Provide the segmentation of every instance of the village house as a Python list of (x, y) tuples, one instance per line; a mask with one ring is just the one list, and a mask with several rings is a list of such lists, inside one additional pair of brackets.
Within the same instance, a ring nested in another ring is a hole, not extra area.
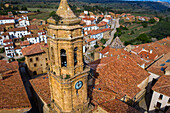
[[(150, 74), (139, 66), (138, 67), (137, 63), (132, 60), (129, 56), (123, 55), (118, 55), (116, 56), (103, 58), (93, 62), (89, 63), (89, 65), (93, 71), (91, 76), (93, 76), (89, 82), (89, 86), (90, 84), (94, 87), (91, 88), (98, 90), (102, 92), (107, 92), (109, 93), (111, 91), (113, 93), (109, 100), (112, 99), (117, 99), (134, 107), (144, 98), (146, 91), (146, 89), (145, 89), (148, 83), (149, 76)], [(140, 104), (138, 104), (139, 106), (140, 108)]]
[(0, 60), (0, 85), (1, 83), (0, 92), (1, 90), (0, 97), (0, 112), (3, 113), (21, 113), (30, 111), (31, 107), (30, 100), (29, 102), (28, 96), (25, 89), (19, 70), (18, 71), (19, 66), (17, 61), (11, 62), (10, 62), (6, 60)]
[(87, 25), (97, 24), (96, 23), (96, 19), (95, 18), (85, 17), (86, 18), (82, 18), (82, 22), (83, 20), (86, 24)]
[(112, 23), (112, 19), (113, 21), (112, 17), (106, 17), (101, 21), (107, 22), (108, 25), (111, 25)]
[(84, 31), (95, 30), (97, 30), (99, 28), (94, 24), (90, 25), (84, 25), (83, 28)]
[(5, 32), (1, 34), (2, 39), (5, 40), (10, 39), (10, 37), (9, 33)]
[(150, 106), (149, 108), (149, 112), (151, 113), (160, 112), (158, 113), (164, 112), (164, 113), (168, 111), (170, 104), (170, 85), (169, 87), (170, 81), (170, 73), (169, 75), (165, 75), (161, 76), (154, 86), (153, 85), (152, 91), (153, 89), (153, 93)]
[(14, 53), (15, 53), (13, 44), (12, 39), (8, 39), (10, 40), (5, 40), (2, 42), (6, 44), (4, 47), (6, 56), (9, 58), (10, 58), (14, 57)]
[(88, 39), (86, 40), (88, 49), (90, 49), (95, 46), (97, 42), (96, 39), (92, 38), (93, 39)]
[(13, 17), (1, 16), (0, 17), (0, 25), (3, 24), (11, 23), (15, 23), (15, 21)]
[(30, 25), (30, 24), (29, 20), (24, 19), (20, 19), (22, 20), (19, 20), (19, 27), (25, 27)]
[(30, 45), (29, 41), (25, 40), (26, 41), (20, 41), (20, 47), (23, 48), (28, 47)]
[(30, 22), (31, 25), (45, 25), (45, 21), (41, 19), (32, 19)]
[(102, 21), (96, 25), (100, 28), (98, 29), (102, 29), (109, 28), (109, 24), (108, 26), (107, 22)]
[(29, 74), (33, 77), (34, 76), (38, 74), (42, 74), (47, 72), (46, 68), (48, 65), (48, 46), (44, 43), (37, 43), (35, 44), (34, 44), (30, 46), (26, 47), (21, 50), (22, 53), (25, 57), (25, 62), (27, 65)]
[(47, 38), (45, 33), (41, 34), (37, 35), (39, 34), (34, 34), (26, 35), (25, 37), (27, 41), (29, 41), (30, 44), (34, 44), (38, 43), (43, 42), (47, 43)]
[(21, 38), (25, 36), (30, 34), (30, 33), (27, 29), (26, 27), (19, 27), (21, 28), (16, 28), (8, 29), (7, 31), (12, 38)]
[(14, 49), (14, 57), (17, 58), (23, 57), (21, 50), (22, 48), (20, 46), (16, 46)]
[(170, 57), (169, 59), (170, 53), (170, 52), (166, 54), (161, 57), (159, 58), (161, 59), (159, 59), (149, 67), (148, 66), (147, 70), (151, 75), (149, 79), (148, 90), (148, 92), (151, 92), (151, 89), (160, 77), (164, 75), (169, 75), (168, 71), (169, 72), (170, 63), (169, 65), (170, 59), (169, 61)]

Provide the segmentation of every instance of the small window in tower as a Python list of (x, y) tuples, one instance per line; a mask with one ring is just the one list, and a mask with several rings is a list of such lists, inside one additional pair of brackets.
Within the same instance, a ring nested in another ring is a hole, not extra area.
[(162, 100), (163, 96), (163, 95), (160, 94), (159, 99)]
[(46, 63), (46, 66), (48, 66), (48, 63)]
[(78, 48), (76, 47), (74, 50), (74, 67), (77, 63), (77, 52)]
[(40, 58), (36, 57), (36, 61), (40, 60), (38, 59)]
[(47, 61), (47, 58), (44, 59)]
[(62, 48), (60, 52), (61, 60), (61, 67), (67, 67), (67, 60), (66, 51), (63, 49)]
[(30, 58), (30, 62), (32, 62), (32, 58)]

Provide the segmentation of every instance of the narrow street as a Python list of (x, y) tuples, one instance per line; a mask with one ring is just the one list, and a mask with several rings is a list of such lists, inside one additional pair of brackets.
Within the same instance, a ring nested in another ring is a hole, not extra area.
[(38, 113), (37, 109), (36, 108), (35, 103), (32, 96), (30, 89), (31, 85), (29, 81), (30, 79), (30, 78), (25, 68), (26, 67), (21, 66), (20, 68), (20, 72), (22, 80), (24, 85), (29, 99), (31, 104), (32, 108), (29, 112), (30, 113)]

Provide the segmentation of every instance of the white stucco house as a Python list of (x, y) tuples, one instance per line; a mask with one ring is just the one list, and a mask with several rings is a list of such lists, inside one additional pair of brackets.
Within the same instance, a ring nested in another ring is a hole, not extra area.
[(5, 17), (0, 17), (0, 26), (2, 24), (11, 23), (15, 23), (15, 21), (13, 17), (7, 17), (3, 16)]
[(30, 24), (29, 20), (24, 19), (20, 19), (22, 20), (19, 20), (19, 26), (21, 27), (25, 27), (30, 25)]
[(165, 112), (169, 109), (170, 103), (170, 85), (169, 87), (170, 83), (170, 75), (164, 75), (160, 77), (160, 78), (153, 87), (153, 89), (152, 87), (153, 93), (150, 105), (149, 110), (150, 113), (156, 113), (154, 112), (161, 113)]
[(82, 22), (83, 20), (86, 24), (87, 25), (96, 24), (96, 19), (95, 18), (85, 17), (86, 18), (82, 18)]
[(96, 30), (100, 28), (94, 24), (90, 25), (87, 25), (83, 26), (83, 30), (85, 31), (94, 30)]
[(31, 34), (27, 29), (26, 27), (20, 27), (18, 28), (14, 28), (10, 29), (7, 31), (12, 38), (21, 38), (26, 36), (27, 35)]

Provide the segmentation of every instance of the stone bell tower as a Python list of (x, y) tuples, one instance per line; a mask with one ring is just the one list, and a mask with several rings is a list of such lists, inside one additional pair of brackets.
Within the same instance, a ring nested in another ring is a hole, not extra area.
[(88, 108), (89, 100), (87, 94), (87, 77), (89, 70), (89, 68), (85, 67), (83, 61), (83, 39), (82, 28), (79, 24), (81, 20), (74, 15), (67, 2), (67, 0), (61, 0), (59, 7), (56, 13), (60, 18), (58, 22), (57, 23), (55, 19), (51, 18), (50, 17), (47, 21), (50, 23), (48, 27), (48, 37), (49, 53), (50, 65), (49, 72), (51, 96), (51, 102), (52, 102), (51, 106), (53, 110), (59, 112), (57, 113), (64, 112), (78, 112), (76, 113), (84, 112), (89, 110)]

